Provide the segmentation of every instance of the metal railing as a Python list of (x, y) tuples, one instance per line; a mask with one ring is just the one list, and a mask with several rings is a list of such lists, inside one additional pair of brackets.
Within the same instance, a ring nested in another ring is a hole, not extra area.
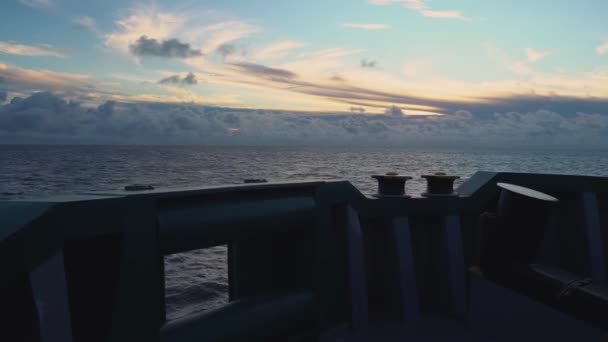
[[(20, 307), (19, 312), (0, 324), (7, 334), (31, 325), (39, 327), (30, 340), (46, 340), (62, 326), (50, 323), (62, 315), (69, 317), (63, 327), (74, 341), (117, 341), (248, 340), (292, 337), (297, 335), (317, 336), (325, 329), (351, 322), (354, 305), (350, 295), (352, 278), (347, 266), (352, 247), (346, 244), (349, 224), (344, 209), (351, 208), (360, 221), (368, 261), (396, 259), (397, 266), (363, 276), (370, 278), (369, 293), (386, 290), (381, 281), (395, 281), (400, 304), (385, 303), (383, 310), (392, 305), (401, 307), (403, 317), (412, 316), (419, 306), (428, 310), (447, 307), (455, 313), (466, 311), (466, 278), (466, 268), (474, 261), (476, 217), (491, 206), (498, 194), (495, 182), (511, 182), (558, 195), (587, 193), (584, 203), (593, 203), (584, 232), (589, 238), (590, 261), (596, 274), (606, 274), (604, 243), (597, 243), (597, 236), (605, 237), (608, 231), (605, 209), (608, 178), (593, 177), (480, 172), (457, 189), (459, 197), (433, 198), (375, 199), (365, 197), (348, 182), (316, 182), (272, 183), (167, 191), (117, 192), (25, 201), (0, 201), (0, 298), (11, 306)], [(165, 255), (220, 245), (229, 245), (229, 290), (231, 303), (222, 308), (192, 315), (180, 320), (167, 322), (165, 312), (163, 259)], [(46, 315), (40, 311), (41, 302), (50, 300), (40, 287), (64, 277), (67, 289), (63, 292), (64, 312)], [(379, 246), (396, 241), (396, 249), (383, 250)], [(408, 305), (417, 300), (414, 311)], [(59, 256), (58, 262), (48, 262)]]

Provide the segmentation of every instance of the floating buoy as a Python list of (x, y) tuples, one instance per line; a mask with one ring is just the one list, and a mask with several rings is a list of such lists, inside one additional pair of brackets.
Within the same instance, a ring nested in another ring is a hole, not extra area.
[(124, 187), (124, 190), (127, 191), (145, 191), (154, 190), (154, 187), (151, 185), (139, 184), (136, 184), (132, 185), (128, 185)]
[(265, 179), (246, 179), (245, 178), (244, 183), (248, 184), (257, 183), (265, 183), (268, 181)]

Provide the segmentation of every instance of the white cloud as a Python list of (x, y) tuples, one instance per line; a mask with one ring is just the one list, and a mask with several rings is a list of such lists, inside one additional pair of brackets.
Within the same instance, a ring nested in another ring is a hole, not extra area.
[(61, 57), (65, 57), (65, 54), (61, 51), (49, 45), (37, 45), (37, 46), (21, 44), (10, 42), (0, 42), (0, 53), (11, 54), (15, 55), (28, 56), (44, 56)]
[(597, 46), (596, 51), (598, 55), (603, 55), (607, 53), (608, 51), (608, 41), (607, 41)]
[(12, 65), (0, 63), (0, 77), (3, 90), (7, 90), (12, 92), (29, 94), (38, 91), (52, 91), (73, 98), (80, 98), (87, 101), (91, 95), (103, 93), (108, 94), (118, 92), (117, 84), (99, 82), (89, 75), (82, 74), (57, 72), (43, 69), (39, 70), (22, 68)]
[(278, 59), (286, 57), (290, 51), (306, 46), (307, 44), (302, 42), (296, 41), (279, 41), (268, 46), (260, 50), (254, 54), (253, 59), (262, 61)]
[(530, 67), (528, 66), (527, 62), (523, 61), (514, 61), (507, 64), (507, 68), (513, 72), (520, 75), (529, 75), (533, 73), (535, 71)]
[(27, 6), (34, 8), (48, 8), (53, 6), (54, 4), (53, 0), (19, 0), (19, 2)]
[(226, 20), (211, 24), (207, 23), (198, 24), (195, 22), (189, 22), (187, 30), (180, 32), (180, 36), (196, 45), (200, 46), (203, 52), (207, 54), (214, 52), (219, 47), (224, 44), (230, 43), (249, 36), (259, 31), (258, 27), (241, 20)]
[(426, 17), (435, 18), (452, 19), (469, 20), (459, 11), (441, 11), (427, 10), (423, 10), (419, 12), (419, 13)]
[(367, 1), (371, 4), (378, 5), (386, 5), (396, 3), (400, 3), (408, 7), (408, 8), (421, 10), (426, 8), (426, 2), (429, 0), (371, 0)]
[(526, 56), (529, 62), (536, 62), (541, 60), (548, 56), (553, 54), (555, 52), (551, 51), (539, 51), (532, 48), (526, 48), (525, 51)]
[(470, 20), (462, 12), (455, 10), (444, 11), (432, 10), (427, 4), (428, 0), (368, 0), (369, 3), (375, 5), (380, 5), (401, 4), (405, 7), (409, 9), (413, 10), (417, 12), (424, 17), (445, 19), (449, 19)]
[(72, 19), (72, 22), (76, 27), (88, 30), (94, 32), (98, 33), (99, 31), (96, 24), (95, 20), (91, 17), (87, 16), (80, 16)]
[(407, 77), (413, 77), (428, 76), (428, 70), (431, 64), (435, 62), (437, 58), (422, 58), (414, 60), (408, 61), (404, 65), (402, 70), (404, 75)]
[(129, 46), (143, 36), (146, 36), (154, 39), (161, 40), (169, 38), (175, 38), (174, 36), (179, 30), (183, 28), (186, 20), (184, 17), (171, 13), (165, 13), (160, 11), (155, 7), (139, 7), (131, 10), (129, 15), (118, 19), (115, 23), (115, 31), (105, 35), (104, 40), (106, 46), (113, 48), (127, 54), (129, 53)]
[(485, 49), (489, 56), (497, 60), (502, 64), (508, 69), (517, 74), (522, 75), (529, 75), (535, 72), (529, 65), (529, 60), (522, 61), (513, 59), (504, 51), (491, 42), (485, 42), (483, 45)]
[(392, 26), (386, 24), (370, 23), (343, 23), (342, 26), (344, 27), (361, 29), (368, 30), (379, 30), (388, 29)]
[(307, 52), (300, 54), (300, 57), (305, 58), (313, 58), (328, 59), (342, 57), (360, 53), (366, 51), (363, 49), (356, 49), (334, 48), (329, 48), (327, 49), (320, 50), (309, 52)]
[(241, 20), (233, 19), (228, 19), (213, 12), (187, 11), (168, 11), (162, 10), (155, 6), (141, 7), (132, 8), (128, 15), (115, 20), (115, 30), (104, 36), (105, 45), (126, 54), (130, 52), (130, 46), (143, 36), (160, 41), (175, 39), (190, 45), (192, 49), (199, 50), (206, 54), (212, 53), (220, 46), (248, 36), (260, 30), (257, 27)]

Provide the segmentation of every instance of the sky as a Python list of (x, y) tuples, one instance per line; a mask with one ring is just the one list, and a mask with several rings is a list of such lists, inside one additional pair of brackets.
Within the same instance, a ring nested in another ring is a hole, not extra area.
[(473, 144), (608, 147), (608, 25), (605, 20), (608, 4), (605, 0), (482, 1), (478, 0), (372, 0), (148, 1), (4, 0), (0, 5), (0, 143), (43, 143), (50, 142), (99, 143), (285, 144)]

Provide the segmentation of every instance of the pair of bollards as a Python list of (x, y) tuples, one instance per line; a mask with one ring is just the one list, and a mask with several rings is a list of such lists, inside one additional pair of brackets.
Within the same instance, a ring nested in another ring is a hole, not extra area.
[[(405, 193), (405, 183), (414, 177), (400, 175), (394, 172), (390, 172), (384, 175), (373, 175), (372, 178), (375, 178), (378, 182), (378, 192), (373, 196), (381, 198), (407, 198), (410, 196)], [(427, 181), (427, 191), (421, 195), (425, 197), (435, 197), (442, 196), (449, 197), (458, 196), (453, 187), (455, 180), (460, 178), (459, 176), (449, 175), (439, 172), (438, 173), (422, 175), (421, 178), (425, 178)]]

